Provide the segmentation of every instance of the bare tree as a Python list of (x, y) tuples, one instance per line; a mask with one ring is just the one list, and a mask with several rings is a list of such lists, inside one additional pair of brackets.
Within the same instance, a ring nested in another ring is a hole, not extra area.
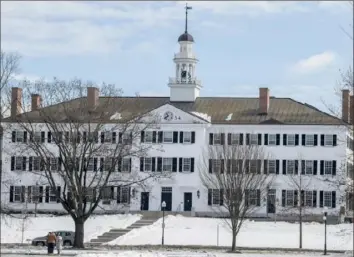
[[(99, 206), (102, 200), (112, 200), (114, 196), (110, 186), (117, 186), (128, 191), (127, 197), (131, 196), (131, 187), (138, 187), (153, 178), (158, 178), (164, 175), (160, 172), (140, 172), (134, 169), (134, 160), (145, 157), (152, 144), (141, 144), (140, 139), (143, 131), (156, 127), (159, 118), (146, 113), (139, 98), (120, 98), (121, 92), (112, 85), (102, 84), (99, 89), (89, 82), (86, 83), (78, 79), (67, 82), (55, 79), (51, 82), (39, 81), (35, 83), (24, 81), (19, 86), (26, 90), (22, 103), (23, 107), (27, 106), (29, 101), (32, 100), (32, 112), (25, 111), (8, 121), (15, 123), (13, 130), (24, 130), (23, 141), (24, 151), (30, 155), (26, 161), (30, 171), (40, 177), (44, 177), (49, 186), (44, 194), (55, 195), (64, 208), (71, 216), (75, 223), (75, 240), (74, 247), (84, 248), (84, 223)], [(13, 141), (16, 135), (12, 134)], [(100, 92), (103, 97), (98, 97)], [(39, 92), (41, 96), (34, 94)], [(15, 160), (11, 160), (13, 166)], [(88, 92), (86, 98), (86, 87)]]
[(262, 196), (265, 195), (272, 183), (273, 179), (273, 175), (264, 175), (262, 171), (262, 165), (265, 155), (261, 147), (250, 145), (213, 145), (209, 146), (205, 154), (205, 158), (202, 163), (200, 170), (201, 179), (203, 184), (208, 190), (208, 203), (218, 215), (224, 217), (232, 232), (232, 243), (231, 250), (236, 251), (236, 238), (246, 218), (251, 216), (254, 211), (260, 208)]

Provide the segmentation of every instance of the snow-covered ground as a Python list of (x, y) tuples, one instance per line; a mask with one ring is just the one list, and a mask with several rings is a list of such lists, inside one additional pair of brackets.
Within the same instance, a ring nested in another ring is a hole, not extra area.
[[(38, 237), (45, 236), (50, 231), (66, 230), (71, 231), (75, 230), (74, 222), (70, 216), (65, 216), (53, 217), (46, 215), (39, 215), (36, 217), (31, 217), (25, 220), (25, 222), (21, 219), (5, 217), (7, 218), (1, 218), (1, 243), (22, 243), (22, 228), (24, 228), (24, 243), (28, 240)], [(112, 228), (125, 228), (140, 219), (140, 215), (102, 215), (98, 216), (93, 216), (88, 219), (85, 224), (85, 242), (88, 242), (92, 239), (108, 231)]]
[[(165, 218), (165, 245), (203, 245), (216, 246), (218, 241), (220, 246), (231, 246), (231, 241), (230, 230), (223, 219), (202, 218), (191, 218), (179, 216), (169, 216)], [(247, 247), (266, 247), (297, 248), (299, 239), (299, 225), (283, 222), (258, 222), (246, 221), (241, 229), (237, 239), (237, 245)], [(152, 225), (133, 230), (115, 240), (107, 243), (111, 245), (146, 245), (148, 244), (157, 245), (161, 243), (162, 218)], [(353, 234), (352, 224), (341, 224), (339, 225), (328, 225), (327, 230), (327, 239), (328, 249), (335, 250), (352, 250)], [(322, 249), (324, 241), (324, 225), (317, 223), (303, 223), (303, 248), (312, 249)], [(217, 228), (219, 224), (219, 240), (217, 234)]]

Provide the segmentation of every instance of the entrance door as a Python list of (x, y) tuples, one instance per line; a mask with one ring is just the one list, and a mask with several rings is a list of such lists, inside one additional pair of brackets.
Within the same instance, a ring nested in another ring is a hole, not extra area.
[(149, 211), (149, 192), (141, 192), (141, 210), (147, 211), (148, 209)]
[(184, 195), (184, 211), (191, 211), (192, 207), (192, 193), (190, 192), (185, 192)]
[(270, 189), (268, 190), (267, 201), (267, 212), (268, 214), (272, 214), (276, 213), (276, 190), (274, 189)]
[(166, 206), (164, 210), (167, 211), (172, 211), (172, 187), (162, 187), (161, 200), (161, 205), (164, 200), (166, 204)]

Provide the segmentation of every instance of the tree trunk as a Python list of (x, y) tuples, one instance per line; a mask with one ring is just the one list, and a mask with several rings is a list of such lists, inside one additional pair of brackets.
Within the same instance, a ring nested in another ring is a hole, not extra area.
[(75, 225), (75, 233), (74, 248), (84, 248), (84, 225), (85, 221), (83, 219), (79, 218), (75, 220), (74, 219)]
[(237, 234), (236, 236), (236, 231), (233, 230), (232, 233), (232, 246), (231, 251), (234, 252), (236, 251), (236, 238)]
[(302, 209), (300, 208), (299, 223), (299, 248), (302, 249)]

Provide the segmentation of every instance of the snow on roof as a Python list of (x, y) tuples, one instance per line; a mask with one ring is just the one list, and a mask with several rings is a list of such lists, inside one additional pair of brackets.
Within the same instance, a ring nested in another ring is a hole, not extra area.
[(208, 114), (196, 112), (190, 112), (193, 114), (203, 119), (209, 121), (207, 122), (211, 122), (211, 116), (208, 115)]
[(225, 120), (228, 121), (230, 121), (232, 118), (233, 113), (230, 113), (226, 118)]
[(110, 119), (111, 120), (117, 120), (121, 119), (121, 114), (117, 112), (111, 116)]

